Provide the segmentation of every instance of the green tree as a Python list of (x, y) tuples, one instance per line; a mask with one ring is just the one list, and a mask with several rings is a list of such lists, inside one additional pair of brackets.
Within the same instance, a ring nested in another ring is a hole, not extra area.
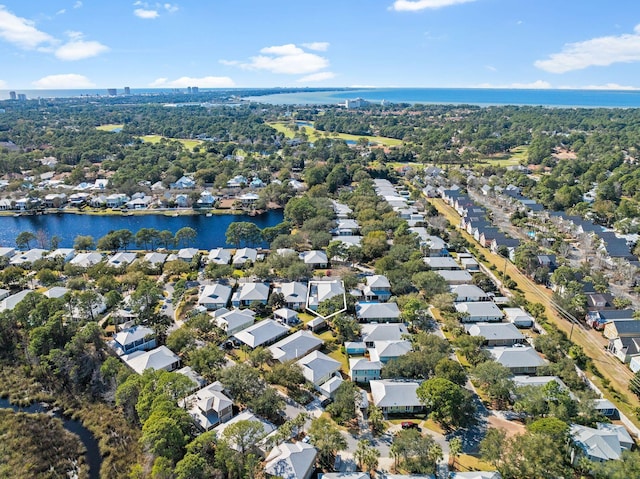
[(365, 439), (362, 439), (358, 441), (354, 454), (354, 458), (362, 471), (369, 472), (377, 469), (380, 452), (373, 446), (369, 440)]
[(313, 420), (310, 425), (309, 432), (310, 440), (311, 444), (315, 446), (318, 451), (318, 460), (322, 467), (329, 468), (333, 468), (336, 454), (347, 447), (347, 444), (339, 429), (327, 418), (320, 417)]
[(451, 459), (452, 464), (451, 465), (455, 471), (457, 458), (463, 453), (463, 443), (461, 437), (453, 437), (449, 442), (449, 455)]
[(148, 421), (144, 424), (140, 440), (141, 444), (149, 450), (154, 455), (166, 457), (175, 461), (182, 457), (182, 450), (185, 445), (185, 438), (177, 422), (172, 417), (161, 417), (154, 421)]
[(411, 279), (415, 286), (421, 290), (425, 297), (429, 300), (435, 295), (449, 292), (449, 285), (443, 277), (434, 271), (422, 271), (414, 274)]
[(368, 417), (369, 425), (374, 435), (378, 435), (384, 432), (386, 425), (384, 419), (384, 415), (382, 409), (372, 404), (368, 407)]
[(360, 401), (361, 396), (358, 388), (352, 381), (344, 381), (338, 388), (335, 394), (333, 403), (330, 404), (326, 409), (337, 423), (342, 425), (356, 418), (356, 408)]
[(443, 378), (433, 378), (425, 381), (419, 386), (416, 392), (419, 399), (427, 408), (432, 419), (437, 422), (446, 429), (468, 426), (473, 420), (475, 409), (471, 394), (463, 388), (452, 382)]
[(471, 374), (473, 378), (477, 380), (480, 385), (494, 402), (500, 407), (510, 400), (511, 391), (514, 389), (511, 370), (495, 361), (486, 361), (477, 365), (473, 370)]
[(77, 235), (74, 240), (74, 249), (80, 251), (86, 251), (95, 247), (95, 243), (93, 237), (88, 235)]
[(422, 436), (420, 432), (414, 429), (408, 429), (406, 430), (401, 430), (395, 437), (390, 449), (390, 453), (394, 457), (396, 469), (399, 466), (411, 473), (426, 474), (434, 474), (437, 462), (442, 458), (442, 449), (430, 435)]
[(204, 479), (211, 476), (206, 475), (207, 467), (207, 463), (204, 458), (197, 454), (187, 453), (176, 465), (174, 472), (176, 479)]
[(36, 235), (29, 231), (21, 231), (17, 236), (15, 242), (17, 247), (21, 249), (30, 249), (30, 243), (36, 239)]
[(223, 438), (226, 440), (236, 448), (240, 453), (242, 457), (265, 435), (264, 426), (258, 421), (241, 420), (229, 425), (224, 431)]
[(197, 231), (190, 227), (183, 227), (178, 230), (175, 235), (175, 243), (179, 245), (181, 244), (190, 245), (197, 236)]

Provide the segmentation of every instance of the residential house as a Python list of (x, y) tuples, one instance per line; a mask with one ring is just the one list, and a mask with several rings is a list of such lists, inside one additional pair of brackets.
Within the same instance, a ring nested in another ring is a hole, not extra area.
[(508, 321), (517, 327), (524, 328), (528, 328), (532, 326), (535, 319), (521, 308), (504, 308), (503, 311), (507, 321)]
[(288, 308), (280, 308), (272, 312), (275, 320), (283, 323), (289, 325), (294, 325), (300, 322), (297, 312)]
[(371, 361), (379, 361), (384, 364), (388, 363), (390, 361), (406, 354), (412, 351), (412, 345), (410, 341), (406, 340), (402, 340), (398, 341), (374, 341), (374, 347), (368, 350)]
[(640, 356), (640, 335), (633, 337), (617, 337), (613, 339), (610, 339), (607, 350), (617, 357), (622, 363), (629, 363), (632, 358)]
[(171, 183), (170, 186), (171, 189), (191, 189), (195, 188), (196, 184), (195, 180), (191, 177), (187, 176), (183, 176), (174, 183)]
[(468, 472), (454, 472), (450, 474), (448, 479), (503, 479), (500, 473), (496, 471), (470, 471)]
[(337, 236), (333, 236), (331, 241), (338, 241), (343, 245), (348, 248), (352, 246), (361, 246), (362, 236), (356, 235), (341, 235)]
[(634, 319), (634, 310), (628, 309), (622, 310), (600, 310), (588, 312), (585, 319), (588, 325), (598, 330), (602, 330), (605, 326), (605, 324), (611, 321), (628, 320)]
[(227, 335), (233, 335), (238, 332), (243, 330), (254, 324), (256, 313), (249, 309), (240, 310), (240, 309), (227, 310), (226, 308), (219, 308), (212, 315), (216, 325), (225, 331)]
[(211, 250), (210, 251), (207, 258), (207, 262), (221, 265), (228, 265), (231, 260), (231, 250), (222, 248), (216, 248)]
[(337, 296), (342, 295), (344, 302), (344, 308), (346, 311), (346, 301), (344, 285), (342, 281), (336, 280), (329, 281), (309, 281), (309, 291), (307, 299), (307, 308), (313, 311), (317, 310), (318, 305), (322, 302)]
[(153, 203), (154, 199), (152, 196), (144, 195), (136, 197), (135, 196), (130, 200), (125, 203), (126, 208), (134, 210), (146, 209)]
[(309, 331), (301, 330), (281, 340), (269, 347), (272, 355), (273, 359), (283, 362), (292, 360), (296, 360), (308, 354), (313, 351), (318, 349), (323, 345), (323, 341), (318, 337)]
[(232, 264), (237, 266), (238, 265), (242, 265), (246, 263), (253, 263), (256, 261), (258, 253), (256, 249), (250, 248), (241, 248), (236, 251), (233, 257)]
[(198, 304), (204, 307), (208, 310), (215, 310), (226, 307), (231, 296), (232, 288), (228, 286), (217, 283), (210, 285), (205, 285), (201, 292), (198, 300)]
[(168, 348), (165, 346), (160, 346), (156, 348), (148, 351), (137, 351), (121, 356), (121, 359), (132, 369), (139, 374), (143, 374), (146, 369), (173, 371), (179, 368), (180, 362), (180, 358)]
[(381, 379), (381, 371), (384, 364), (380, 361), (375, 361), (364, 358), (349, 358), (349, 373), (352, 381), (356, 383), (368, 383), (372, 380), (377, 380)]
[(31, 293), (36, 293), (32, 290), (28, 289), (6, 297), (0, 302), (0, 312), (13, 310), (20, 302), (24, 300), (27, 295)]
[(299, 441), (294, 443), (286, 442), (275, 446), (265, 459), (265, 464), (264, 471), (267, 477), (283, 479), (310, 479), (315, 470), (315, 463), (317, 454), (317, 450), (312, 445)]
[(13, 256), (11, 258), (9, 262), (12, 265), (22, 265), (26, 263), (32, 263), (37, 260), (42, 258), (48, 251), (40, 248), (33, 248), (24, 252), (18, 252)]
[(50, 259), (62, 258), (64, 262), (68, 262), (75, 257), (76, 251), (72, 248), (57, 248), (57, 249), (49, 253), (46, 257)]
[(461, 302), (455, 304), (455, 309), (463, 315), (460, 322), (500, 322), (503, 318), (503, 313), (493, 302), (487, 301), (481, 302)]
[[(365, 343), (361, 341), (348, 341), (344, 343), (345, 351), (348, 356), (364, 356), (367, 352), (367, 347)], [(373, 342), (371, 346), (373, 348)]]
[(362, 302), (358, 302), (356, 305), (356, 316), (359, 322), (396, 322), (400, 321), (400, 310), (397, 304), (392, 302), (388, 303)]
[(407, 328), (403, 323), (379, 324), (371, 323), (369, 324), (362, 324), (361, 329), (362, 341), (367, 348), (373, 348), (376, 341), (399, 341), (405, 339), (409, 333)]
[(430, 269), (435, 270), (450, 270), (452, 271), (461, 269), (456, 261), (452, 257), (448, 256), (436, 256), (434, 257), (427, 257), (423, 258), (424, 262), (428, 265)]
[(9, 247), (0, 247), (0, 257), (10, 259), (16, 252), (15, 248)]
[(574, 447), (571, 454), (572, 463), (577, 463), (578, 459), (582, 456), (593, 462), (603, 462), (620, 459), (623, 451), (627, 449), (626, 444), (624, 448), (620, 440), (621, 434), (624, 442), (628, 439), (616, 429), (606, 427), (596, 429), (576, 424), (572, 424), (570, 428), (570, 434)]
[(241, 188), (247, 185), (249, 182), (247, 178), (241, 175), (236, 175), (235, 177), (227, 181), (227, 187), (230, 188)]
[(75, 266), (86, 268), (93, 266), (99, 263), (104, 259), (103, 255), (95, 251), (82, 253), (77, 254), (69, 263)]
[(184, 401), (185, 407), (198, 426), (204, 431), (208, 431), (222, 423), (229, 421), (233, 416), (233, 401), (223, 393), (223, 386), (218, 380), (187, 397)]
[[(258, 417), (249, 410), (245, 410), (226, 422), (220, 424), (213, 429), (216, 433), (216, 435), (219, 439), (223, 437), (225, 429), (230, 426), (241, 421), (248, 421), (257, 423), (262, 426), (262, 433), (259, 434), (255, 444), (250, 444), (247, 446), (253, 447), (257, 445), (260, 440), (275, 431), (276, 427), (271, 423), (262, 418)], [(231, 448), (237, 451), (239, 450), (238, 445), (232, 443), (229, 444)]]
[(109, 258), (107, 262), (109, 266), (117, 268), (126, 266), (132, 263), (136, 258), (136, 254), (131, 252), (118, 252)]
[(183, 260), (181, 261), (191, 262), (195, 256), (200, 252), (197, 248), (183, 248), (178, 251), (177, 255), (178, 259)]
[(481, 337), (485, 339), (484, 345), (488, 347), (505, 346), (511, 346), (523, 343), (527, 340), (514, 325), (510, 323), (476, 323), (466, 327), (466, 331), (470, 336)]
[(289, 282), (285, 283), (282, 283), (278, 286), (274, 288), (274, 293), (281, 293), (284, 297), (284, 302), (286, 307), (291, 309), (298, 310), (303, 310), (307, 300), (308, 288), (306, 283), (298, 282)]
[(10, 290), (4, 289), (0, 289), (0, 301), (10, 296)]
[(147, 351), (153, 349), (157, 346), (155, 334), (153, 330), (145, 326), (139, 325), (124, 329), (113, 336), (113, 341), (112, 346), (119, 355), (125, 354), (129, 354), (136, 351)]
[(235, 338), (253, 349), (259, 346), (264, 346), (275, 342), (279, 339), (287, 334), (290, 328), (276, 321), (269, 319), (265, 319), (254, 324), (234, 334)]
[(328, 261), (326, 253), (322, 251), (316, 250), (309, 251), (303, 252), (299, 254), (300, 259), (307, 265), (311, 266), (315, 269), (322, 268), (326, 268), (328, 265)]
[(593, 407), (596, 411), (605, 416), (611, 418), (618, 418), (619, 414), (618, 410), (613, 403), (606, 399), (597, 399), (593, 401)]
[(614, 298), (612, 294), (608, 293), (588, 293), (585, 294), (587, 301), (587, 310), (590, 311), (607, 310), (611, 310), (615, 309), (613, 302)]
[(423, 411), (425, 407), (418, 398), (416, 392), (420, 384), (415, 381), (400, 381), (388, 379), (382, 380), (370, 380), (370, 385), (373, 402), (377, 407), (381, 408), (384, 414), (394, 414), (417, 413)]
[(535, 375), (540, 367), (545, 366), (549, 363), (539, 355), (532, 347), (513, 346), (511, 347), (496, 347), (487, 349), (495, 361), (510, 369), (513, 374), (522, 374)]
[(237, 307), (244, 306), (250, 306), (252, 303), (257, 302), (266, 305), (268, 301), (270, 287), (268, 283), (244, 283), (239, 286), (239, 288), (232, 296), (232, 304)]
[(341, 363), (321, 352), (317, 351), (313, 351), (296, 362), (302, 369), (304, 377), (318, 388), (328, 381), (334, 376), (339, 376), (339, 372), (341, 368)]
[(449, 285), (456, 285), (467, 284), (471, 283), (472, 279), (472, 275), (468, 271), (464, 270), (437, 270), (436, 273), (442, 276)]
[(339, 218), (337, 222), (337, 226), (330, 232), (336, 236), (350, 236), (357, 235), (359, 231), (359, 226), (356, 220), (352, 219), (344, 218)]
[(365, 277), (365, 285), (362, 286), (362, 295), (366, 301), (379, 301), (383, 302), (388, 300), (391, 296), (391, 286), (389, 280), (384, 275), (374, 275)]
[(463, 270), (469, 271), (473, 273), (474, 272), (480, 272), (480, 266), (478, 262), (475, 258), (471, 257), (472, 258), (466, 257), (460, 257), (459, 255), (458, 260)]
[[(627, 318), (622, 319), (611, 320), (604, 324), (603, 334), (607, 339), (611, 340), (622, 337), (640, 337), (640, 320), (638, 320)], [(631, 309), (626, 311), (632, 311)]]
[(167, 254), (163, 253), (151, 252), (144, 255), (143, 260), (149, 264), (151, 268), (155, 268), (159, 267), (163, 265), (167, 258)]
[(105, 204), (107, 208), (119, 208), (123, 206), (130, 198), (126, 195), (122, 193), (113, 193), (115, 194), (108, 195), (105, 199)]
[(478, 286), (467, 284), (451, 286), (451, 292), (456, 296), (454, 302), (483, 302), (490, 301), (491, 297), (480, 288)]
[(324, 329), (326, 329), (327, 325), (326, 319), (323, 317), (316, 317), (305, 323), (305, 327), (310, 330), (314, 332), (318, 332)]

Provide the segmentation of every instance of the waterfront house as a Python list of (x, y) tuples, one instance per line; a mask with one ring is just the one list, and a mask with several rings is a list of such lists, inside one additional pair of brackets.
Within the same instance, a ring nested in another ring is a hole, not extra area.
[(198, 304), (204, 307), (208, 310), (215, 310), (226, 307), (231, 296), (232, 289), (228, 286), (216, 283), (211, 285), (205, 285), (201, 292), (198, 300)]
[(123, 267), (128, 265), (132, 263), (136, 258), (136, 254), (131, 252), (118, 252), (112, 256), (108, 259), (107, 264), (112, 267), (117, 268)]
[(210, 251), (207, 258), (207, 262), (221, 265), (228, 265), (231, 260), (231, 250), (222, 248), (216, 248), (211, 250)]
[(485, 323), (479, 322), (466, 327), (468, 335), (475, 337), (483, 337), (485, 340), (483, 344), (488, 347), (505, 346), (511, 346), (525, 342), (525, 338), (516, 327), (516, 326), (510, 323)]
[(126, 204), (125, 203), (129, 201), (130, 198), (126, 195), (122, 193), (113, 193), (115, 194), (108, 195), (105, 199), (105, 205), (109, 208), (119, 208)]
[(72, 248), (57, 248), (57, 249), (49, 253), (46, 257), (50, 259), (62, 258), (64, 262), (68, 262), (76, 255), (76, 251)]
[(180, 358), (168, 348), (165, 346), (160, 346), (156, 348), (148, 351), (138, 351), (125, 355), (120, 358), (132, 369), (141, 376), (146, 369), (173, 371), (179, 367), (180, 363)]
[(514, 346), (512, 347), (496, 347), (487, 349), (495, 361), (510, 369), (513, 374), (520, 374), (535, 375), (540, 367), (546, 366), (549, 362), (544, 359), (531, 347)]
[(197, 248), (183, 248), (178, 251), (177, 256), (178, 259), (183, 261), (190, 262), (192, 261), (195, 256), (200, 252)]
[(283, 479), (310, 479), (315, 469), (315, 462), (317, 454), (317, 450), (312, 445), (299, 441), (295, 443), (285, 442), (274, 447), (265, 460), (265, 464), (264, 471), (268, 477)]
[(0, 257), (3, 258), (11, 258), (16, 252), (15, 248), (9, 247), (0, 247)]
[(182, 194), (177, 194), (174, 199), (176, 206), (180, 208), (186, 208), (191, 206), (191, 200), (189, 196), (190, 195)]
[(145, 195), (138, 197), (134, 197), (129, 201), (125, 203), (127, 209), (137, 210), (144, 209), (148, 208), (152, 203), (154, 199), (152, 196)]
[(237, 307), (244, 306), (250, 306), (252, 303), (257, 302), (266, 305), (268, 301), (270, 286), (266, 283), (242, 283), (233, 295), (231, 300), (233, 305)]
[(144, 255), (143, 260), (149, 264), (151, 268), (155, 268), (159, 267), (163, 265), (167, 258), (167, 254), (163, 253), (151, 252)]
[(377, 380), (381, 379), (381, 371), (384, 364), (380, 361), (376, 361), (363, 358), (349, 358), (349, 373), (352, 381), (356, 383), (368, 383), (373, 380)]
[(26, 263), (32, 263), (37, 260), (42, 258), (48, 251), (40, 248), (33, 248), (29, 250), (24, 252), (17, 252), (9, 261), (11, 265), (22, 265)]
[(119, 355), (132, 353), (136, 351), (147, 351), (153, 349), (157, 346), (156, 341), (155, 334), (153, 330), (147, 327), (140, 325), (139, 325), (124, 329), (113, 336), (113, 341), (112, 346)]
[(502, 312), (493, 302), (487, 301), (481, 302), (461, 302), (455, 304), (455, 309), (463, 315), (460, 322), (498, 322), (502, 320), (503, 316)]
[(318, 337), (309, 331), (301, 330), (281, 340), (269, 347), (272, 355), (273, 359), (282, 362), (299, 359), (313, 351), (318, 349), (323, 345), (323, 341)]
[(243, 248), (236, 250), (235, 255), (234, 253), (232, 264), (236, 266), (245, 264), (246, 263), (253, 263), (257, 260), (258, 251), (252, 248)]
[(382, 380), (370, 380), (370, 385), (373, 402), (377, 407), (381, 408), (384, 414), (396, 414), (417, 413), (423, 411), (425, 407), (418, 398), (416, 392), (420, 384), (415, 381), (400, 381), (388, 379)]
[(185, 407), (198, 426), (204, 431), (208, 431), (222, 423), (229, 421), (233, 416), (233, 401), (223, 393), (223, 385), (217, 381), (199, 390), (184, 400)]
[(302, 310), (306, 304), (307, 298), (308, 288), (306, 283), (298, 282), (285, 282), (287, 283), (282, 283), (278, 286), (274, 288), (274, 293), (281, 293), (284, 297), (284, 302), (286, 307), (296, 310)]
[(290, 328), (276, 321), (269, 319), (265, 319), (254, 324), (234, 334), (235, 338), (253, 349), (257, 347), (272, 344), (287, 334)]
[(69, 263), (72, 265), (84, 268), (88, 268), (95, 265), (99, 263), (104, 259), (103, 255), (94, 251), (90, 252), (81, 253), (77, 254)]
[(398, 305), (392, 302), (388, 303), (358, 302), (356, 305), (356, 316), (359, 322), (395, 322), (400, 321), (400, 311)]
[(227, 335), (232, 335), (254, 324), (256, 313), (249, 309), (236, 309), (228, 310), (225, 308), (219, 308), (212, 315), (216, 325), (226, 332)]

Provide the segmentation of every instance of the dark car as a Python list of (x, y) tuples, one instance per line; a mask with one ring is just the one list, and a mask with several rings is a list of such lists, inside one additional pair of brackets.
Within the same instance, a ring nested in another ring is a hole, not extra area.
[(323, 408), (327, 406), (333, 402), (334, 401), (330, 398), (325, 398), (327, 399), (322, 400), (320, 404)]
[(415, 429), (420, 430), (419, 426), (417, 423), (410, 421), (405, 421), (401, 423), (401, 428), (404, 429)]

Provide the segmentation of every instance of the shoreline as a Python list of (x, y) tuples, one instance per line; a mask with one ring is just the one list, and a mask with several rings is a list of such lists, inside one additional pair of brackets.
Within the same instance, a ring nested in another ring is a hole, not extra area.
[(112, 216), (116, 217), (141, 216), (153, 215), (170, 217), (189, 216), (219, 216), (226, 215), (249, 216), (260, 216), (268, 211), (282, 208), (268, 208), (265, 210), (248, 211), (240, 209), (205, 209), (201, 210), (185, 209), (159, 209), (127, 210), (123, 211), (108, 209), (92, 209), (86, 208), (83, 210), (75, 208), (71, 209), (64, 209), (50, 208), (45, 210), (35, 211), (22, 211), (10, 210), (0, 211), (0, 217), (23, 217), (66, 214), (71, 215), (100, 216)]

